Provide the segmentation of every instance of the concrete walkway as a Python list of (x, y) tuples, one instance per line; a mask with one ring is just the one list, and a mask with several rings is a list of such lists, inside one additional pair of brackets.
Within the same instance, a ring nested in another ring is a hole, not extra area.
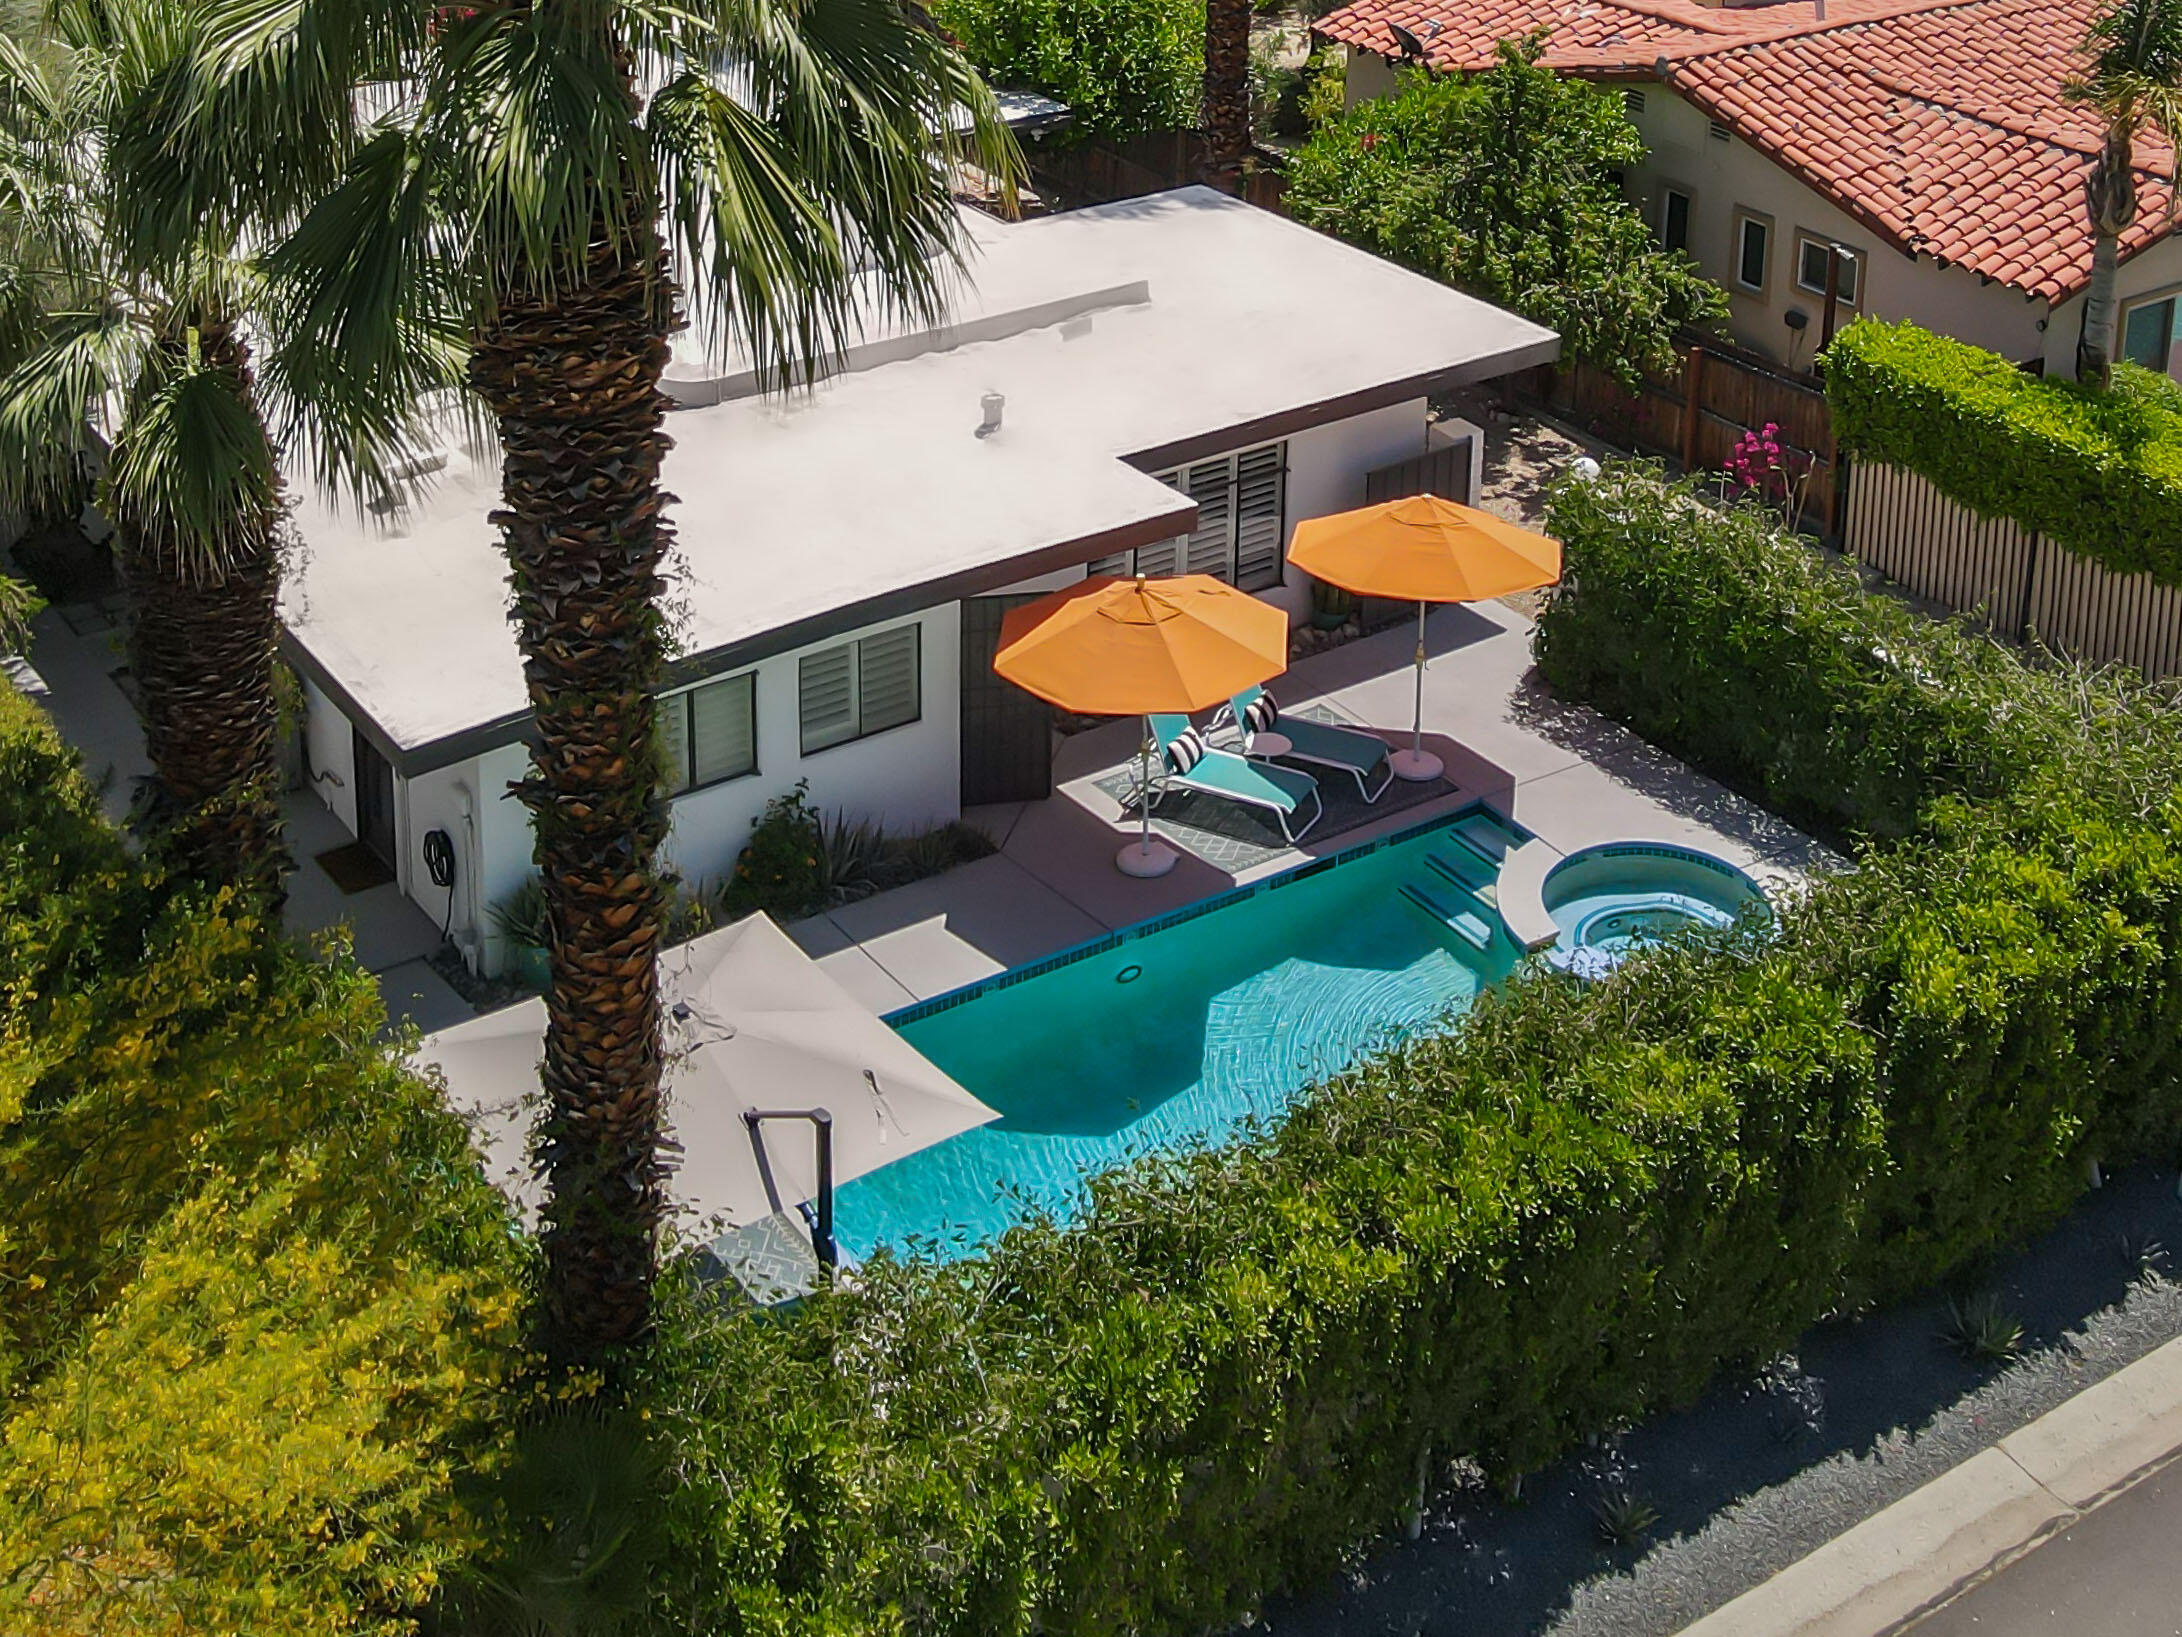
[[(800, 923), (790, 930), (850, 990), (882, 1012), (930, 997), (1391, 831), (1404, 829), (1481, 798), (1563, 852), (1606, 840), (1674, 841), (1712, 852), (1776, 885), (1799, 879), (1827, 857), (1812, 840), (1589, 710), (1556, 701), (1537, 680), (1531, 662), (1532, 622), (1504, 606), (1438, 608), (1429, 619), (1425, 743), (1444, 758), (1455, 793), (1336, 834), (1307, 836), (1303, 845), (1231, 873), (1186, 850), (1170, 875), (1147, 882), (1122, 876), (1114, 852), (1133, 835), (1130, 818), (1098, 784), (1134, 758), (1139, 730), (1134, 722), (1116, 722), (1067, 739), (1056, 755), (1056, 794), (1049, 800), (978, 810), (969, 815), (1002, 845), (996, 856)], [(1277, 685), (1284, 710), (1322, 704), (1341, 719), (1400, 740), (1412, 720), (1414, 627), (1402, 626), (1297, 663)]]
[[(2120, 1590), (2135, 1587), (2140, 1564), (2182, 1592), (2182, 1500), (2177, 1497), (2173, 1462), (2182, 1457), (2182, 1339), (2165, 1345), (1981, 1452), (1685, 1630), (1681, 1637), (1876, 1637), (1913, 1629), (1920, 1637), (2067, 1632), (2073, 1637), (2145, 1637), (2182, 1630), (2175, 1602), (2133, 1597), (2146, 1615), (2127, 1618)], [(2082, 1623), (2060, 1617), (2062, 1598), (2086, 1612)], [(2101, 1515), (2109, 1503), (2125, 1506), (2110, 1522)]]

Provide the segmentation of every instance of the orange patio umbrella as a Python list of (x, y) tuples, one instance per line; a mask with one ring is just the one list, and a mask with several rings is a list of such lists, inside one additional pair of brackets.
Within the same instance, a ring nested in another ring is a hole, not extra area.
[[(1288, 622), (1284, 612), (1207, 575), (1159, 579), (1092, 577), (1007, 612), (993, 666), (998, 675), (1063, 709), (1080, 714), (1120, 716), (1194, 712), (1220, 702), (1286, 669)], [(1148, 721), (1140, 750), (1141, 836), (1116, 859), (1125, 874), (1164, 874), (1176, 861), (1173, 852), (1152, 840), (1149, 828), (1151, 739)]]
[(1416, 701), (1411, 748), (1394, 753), (1390, 763), (1398, 776), (1412, 780), (1436, 779), (1444, 769), (1440, 758), (1423, 751), (1421, 740), (1422, 691), (1426, 659), (1424, 623), (1428, 604), (1480, 601), (1556, 583), (1562, 568), (1559, 542), (1472, 508), (1425, 493), (1297, 524), (1289, 550), (1288, 561), (1319, 579), (1357, 594), (1418, 602)]

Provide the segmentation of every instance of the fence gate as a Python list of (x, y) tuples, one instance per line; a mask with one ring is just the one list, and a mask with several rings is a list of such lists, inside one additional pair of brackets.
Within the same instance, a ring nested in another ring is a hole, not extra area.
[(2158, 583), (2146, 574), (2120, 574), (2003, 519), (1991, 519), (1958, 504), (1916, 473), (1860, 459), (1850, 464), (1843, 549), (1913, 594), (1953, 611), (1978, 615), (1996, 634), (2019, 642), (2034, 636), (2052, 650), (2095, 664), (2125, 663), (2154, 679), (2182, 675), (2182, 590)]
[(1473, 441), (1467, 435), (1419, 455), (1366, 473), (1364, 504), (1370, 505), (1418, 494), (1431, 494), (1459, 504), (1469, 504)]

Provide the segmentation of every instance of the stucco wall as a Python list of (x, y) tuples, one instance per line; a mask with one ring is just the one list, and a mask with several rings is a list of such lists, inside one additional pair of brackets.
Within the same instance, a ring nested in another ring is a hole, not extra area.
[(305, 740), (313, 783), (318, 795), (353, 835), (356, 828), (354, 777), (354, 748), (351, 726), (320, 688), (305, 678)]
[[(2115, 283), (2122, 310), (2116, 321), (2115, 346), (2120, 346), (2127, 309), (2133, 302), (2182, 294), (2182, 240), (2169, 236), (2122, 264)], [(2044, 338), (2044, 356), (2048, 373), (2066, 376), (2073, 373), (2075, 354), (2082, 324), (2083, 298), (2079, 295), (2055, 308)], [(2178, 323), (2176, 344), (2170, 348), (2168, 373), (2182, 379), (2182, 323)]]
[[(1298, 433), (1289, 440), (1286, 519), (1291, 535), (1297, 522), (1363, 505), (1368, 472), (1427, 452), (1427, 402), (1421, 398)], [(1260, 594), (1288, 610), (1293, 620), (1309, 615), (1309, 577), (1291, 569), (1285, 571), (1283, 585)]]
[[(514, 893), (531, 870), (531, 840), (527, 811), (506, 792), (528, 771), (528, 752), (523, 745), (500, 746), (475, 759), (395, 782), (399, 886), (436, 923), (445, 922), (452, 937), (473, 961), (481, 955), (487, 971), (497, 971), (503, 951), (490, 923), (490, 906)], [(447, 889), (432, 884), (423, 855), (424, 837), (435, 828), (449, 834), (457, 858), (452, 904)]]
[(877, 820), (894, 833), (918, 830), (958, 816), (960, 789), (959, 700), (960, 604), (948, 603), (921, 614), (922, 712), (917, 722), (803, 757), (800, 753), (798, 661), (810, 647), (760, 663), (755, 687), (758, 773), (676, 798), (666, 852), (668, 864), (690, 882), (717, 880), (726, 874), (767, 802), (807, 777), (810, 802), (821, 811)]
[[(1915, 321), (2023, 362), (2043, 355), (2047, 338), (2038, 327), (2045, 305), (2007, 286), (1982, 281), (1970, 272), (1906, 256), (1735, 135), (1723, 141), (1711, 136), (1709, 117), (1665, 87), (1651, 83), (1641, 87), (1645, 106), (1630, 117), (1646, 144), (1648, 157), (1625, 178), (1629, 193), (1657, 231), (1662, 186), (1671, 182), (1691, 195), (1690, 252), (1706, 275), (1730, 291), (1730, 332), (1745, 345), (1791, 367), (1806, 367), (1820, 332), (1824, 296), (1796, 286), (1795, 243), (1798, 231), (1833, 239), (1863, 253), (1866, 285), (1856, 309), (1843, 308), (1842, 324), (1858, 313)], [(1769, 276), (1763, 295), (1743, 291), (1735, 277), (1735, 219), (1742, 208), (1772, 219)], [(1809, 321), (1799, 337), (1784, 321), (1790, 308), (1802, 310)]]

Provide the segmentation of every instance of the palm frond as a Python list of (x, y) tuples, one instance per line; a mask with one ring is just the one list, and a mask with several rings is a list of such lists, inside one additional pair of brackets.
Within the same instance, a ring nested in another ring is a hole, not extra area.
[(130, 398), (124, 435), (116, 446), (108, 486), (111, 503), (141, 547), (176, 573), (200, 577), (216, 576), (238, 555), (254, 548), (278, 502), (279, 478), (275, 456), (246, 387), (231, 370), (205, 359), (193, 335), (150, 350)]
[[(717, 340), (731, 340), (770, 380), (795, 381), (823, 368), (866, 324), (892, 317), (929, 320), (945, 308), (961, 230), (952, 194), (956, 166), (973, 162), (1008, 187), (1022, 163), (988, 89), (951, 43), (894, 0), (706, 0), (699, 7), (658, 17), (630, 8), (649, 52), (678, 56), (684, 66), (654, 104), (648, 124), (664, 182), (666, 207), (691, 277), (691, 315)], [(813, 218), (826, 222), (825, 236), (810, 232)]]
[(93, 446), (92, 431), (114, 425), (121, 396), (135, 379), (149, 350), (145, 330), (117, 306), (97, 310), (49, 315), (17, 323), (25, 344), (0, 381), (0, 491), (11, 503), (40, 505), (69, 493), (76, 479), (77, 462)]

